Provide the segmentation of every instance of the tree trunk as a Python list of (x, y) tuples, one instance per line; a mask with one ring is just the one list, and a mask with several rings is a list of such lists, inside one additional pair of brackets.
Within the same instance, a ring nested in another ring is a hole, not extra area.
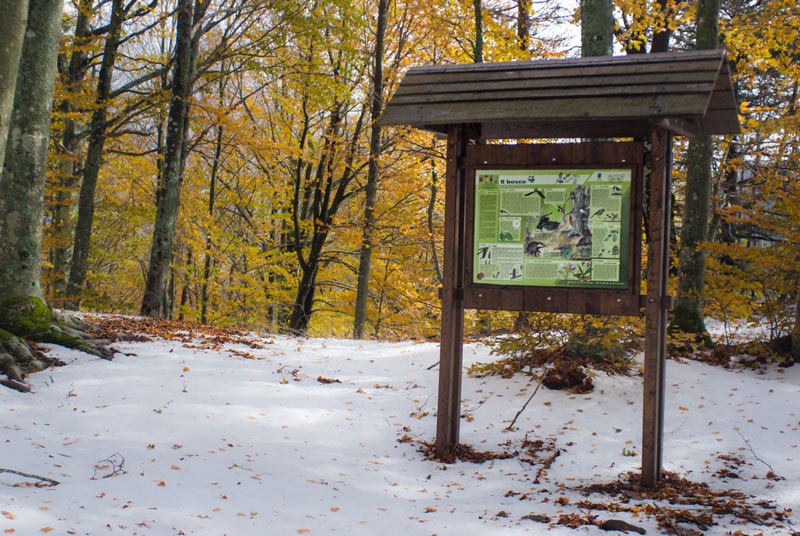
[(580, 4), (581, 14), (581, 57), (600, 56), (610, 56), (613, 52), (613, 33), (614, 25), (612, 0), (581, 0)]
[(575, 186), (574, 193), (574, 203), (572, 211), (573, 220), (573, 224), (568, 236), (573, 237), (585, 237), (589, 236), (589, 231), (588, 224), (590, 205), (590, 191), (586, 186)]
[(800, 363), (800, 278), (798, 278), (795, 288), (795, 311), (794, 324), (791, 333), (791, 355), (795, 363)]
[(377, 123), (383, 108), (383, 77), (384, 43), (389, 0), (379, 0), (374, 61), (373, 89), (371, 101), (371, 115), (372, 122), (369, 151), (368, 174), (365, 189), (365, 202), (362, 240), (358, 270), (354, 325), (354, 338), (359, 339), (364, 336), (369, 293), (369, 279), (375, 223), (375, 209), (378, 183), (379, 161), (381, 150), (381, 129)]
[(652, 53), (668, 52), (672, 32), (669, 27), (670, 22), (674, 19), (674, 7), (671, 6), (668, 0), (658, 0), (659, 9), (664, 13), (665, 19), (665, 27), (659, 31), (655, 32), (652, 39), (651, 52)]
[(482, 0), (473, 0), (474, 12), (475, 33), (474, 54), (473, 59), (474, 63), (483, 63), (483, 47), (484, 41), (483, 37), (482, 12)]
[(0, 171), (2, 171), (5, 154), (7, 136), (12, 112), (17, 76), (28, 14), (28, 0), (17, 0), (0, 2), (0, 51)]
[[(209, 297), (208, 292), (209, 282), (213, 260), (212, 256), (213, 250), (213, 241), (211, 237), (211, 228), (213, 225), (214, 207), (216, 199), (216, 180), (219, 168), (219, 164), (221, 155), (224, 129), (219, 123), (216, 127), (216, 133), (214, 155), (210, 177), (208, 208), (209, 220), (209, 230), (206, 238), (206, 242), (200, 300), (200, 323), (204, 324), (207, 323), (207, 313)], [(220, 82), (219, 93), (220, 104), (221, 106), (224, 94), (224, 86), (221, 78)]]
[(294, 333), (299, 334), (304, 334), (307, 330), (313, 311), (313, 306), (316, 287), (316, 279), (319, 263), (310, 258), (308, 266), (302, 270), (302, 275), (295, 298), (291, 316), (289, 323), (289, 330)]
[(19, 68), (4, 163), (0, 180), (0, 281), (0, 301), (22, 297), (43, 298), (40, 283), (44, 205), (43, 198), (46, 176), (53, 94), (57, 67), (57, 53), (61, 32), (62, 0), (30, 0), (27, 26), (32, 30), (25, 33)]
[(90, 122), (88, 147), (78, 205), (78, 214), (75, 228), (72, 257), (67, 285), (65, 307), (76, 311), (80, 307), (81, 294), (86, 277), (93, 221), (95, 191), (101, 165), (106, 135), (108, 106), (113, 74), (124, 16), (123, 0), (113, 0), (108, 35), (106, 39), (98, 78), (94, 111)]
[(140, 312), (145, 316), (163, 317), (167, 313), (163, 308), (164, 297), (167, 290), (168, 277), (178, 211), (182, 176), (182, 165), (189, 105), (188, 100), (191, 92), (193, 68), (192, 62), (196, 55), (192, 53), (192, 35), (193, 13), (192, 0), (180, 0), (177, 10), (176, 42), (174, 60), (172, 95), (168, 120), (163, 175), (159, 190), (147, 281)]
[(14, 100), (0, 184), (0, 260), (0, 373), (6, 374), (10, 380), (22, 381), (24, 372), (41, 369), (54, 361), (35, 358), (29, 348), (19, 337), (76, 348), (110, 358), (114, 352), (86, 342), (85, 333), (75, 329), (79, 321), (55, 315), (43, 299), (40, 281), (45, 187), (53, 96), (57, 67), (57, 55), (62, 23), (62, 0), (31, 0), (28, 6), (28, 15), (16, 83)]
[(322, 251), (327, 238), (327, 232), (322, 232), (314, 235), (307, 261), (302, 266), (302, 275), (295, 298), (289, 325), (290, 331), (297, 334), (304, 334), (307, 330), (313, 311), (313, 307), (316, 288), (316, 280), (320, 263)]
[[(438, 189), (437, 186), (437, 174), (434, 159), (431, 159), (431, 170), (430, 193), (430, 197), (426, 212), (427, 220), (427, 225), (432, 256), (436, 278), (439, 285), (443, 285), (443, 277), (434, 231), (434, 214)], [(432, 151), (435, 147), (436, 140), (434, 136), (432, 144)]]
[(530, 0), (517, 0), (517, 6), (518, 10), (517, 17), (517, 30), (519, 42), (519, 46), (522, 51), (528, 52), (530, 45)]
[(66, 70), (61, 73), (61, 79), (68, 95), (60, 102), (59, 107), (64, 123), (60, 146), (56, 147), (60, 155), (58, 183), (53, 204), (52, 228), (49, 232), (52, 237), (53, 248), (51, 254), (52, 267), (50, 273), (51, 292), (57, 304), (61, 302), (66, 292), (70, 261), (72, 252), (72, 236), (74, 232), (74, 223), (72, 215), (77, 199), (77, 192), (80, 182), (77, 172), (81, 143), (81, 137), (77, 134), (76, 121), (72, 115), (79, 110), (75, 103), (82, 89), (85, 76), (89, 66), (88, 51), (91, 29), (91, 17), (94, 0), (81, 0), (75, 26), (73, 50)]
[[(700, 245), (707, 238), (711, 184), (711, 163), (714, 145), (711, 136), (700, 136), (690, 139), (687, 158), (686, 199), (683, 214), (683, 223), (681, 231), (679, 257), (679, 272), (676, 305), (670, 327), (684, 332), (697, 334), (700, 340), (711, 343), (705, 329), (703, 301), (705, 266), (705, 254)], [(697, 11), (696, 49), (701, 50), (718, 48), (719, 27), (718, 22), (720, 5), (718, 0), (700, 0)]]

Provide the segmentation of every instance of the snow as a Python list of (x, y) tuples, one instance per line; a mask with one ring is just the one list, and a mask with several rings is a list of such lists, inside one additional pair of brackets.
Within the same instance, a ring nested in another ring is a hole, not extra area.
[[(555, 503), (559, 496), (574, 502), (584, 498), (570, 488), (581, 484), (608, 482), (641, 466), (641, 377), (596, 375), (594, 392), (583, 395), (540, 389), (511, 432), (503, 431), (536, 386), (520, 374), (511, 379), (464, 377), (461, 440), (480, 450), (520, 450), (523, 438), (553, 441), (563, 451), (538, 484), (532, 482), (541, 465), (524, 463), (520, 458), (448, 465), (425, 459), (416, 442), (398, 442), (405, 434), (415, 440), (434, 441), (437, 369), (426, 370), (439, 359), (437, 343), (395, 343), (273, 337), (261, 339), (262, 349), (227, 342), (216, 350), (164, 339), (116, 345), (124, 354), (110, 362), (59, 347), (51, 350), (70, 365), (31, 375), (31, 395), (0, 388), (0, 467), (60, 480), (59, 486), (33, 487), (31, 478), (0, 472), (0, 531), (25, 535), (41, 534), (212, 535), (374, 534), (438, 535), (521, 534), (545, 532), (548, 525), (520, 518), (532, 512), (552, 516), (577, 509)], [(800, 368), (731, 371), (694, 362), (667, 362), (664, 468), (717, 489), (735, 488), (777, 504), (779, 510), (800, 508), (799, 419)], [(706, 534), (756, 533), (787, 534), (787, 528), (734, 524), (734, 518), (723, 517)], [(745, 458), (739, 479), (724, 480), (712, 474), (724, 466), (719, 454), (734, 454)], [(595, 511), (599, 519), (620, 518), (658, 534), (655, 519)], [(476, 361), (492, 361), (488, 346), (465, 345), (465, 367)], [(550, 524), (548, 534), (607, 534), (592, 525), (574, 529)], [(101, 460), (123, 461), (122, 472), (106, 477), (114, 468)], [(767, 465), (786, 480), (766, 479)], [(319, 383), (319, 376), (342, 383)], [(511, 491), (531, 497), (506, 496)], [(638, 453), (624, 457), (623, 449)]]

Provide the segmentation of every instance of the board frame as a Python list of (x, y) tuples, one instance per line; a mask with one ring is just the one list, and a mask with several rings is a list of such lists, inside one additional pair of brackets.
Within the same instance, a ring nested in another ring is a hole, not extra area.
[[(465, 159), (465, 199), (464, 252), (469, 254), (462, 266), (464, 309), (477, 309), (564, 313), (639, 316), (641, 304), (641, 247), (643, 212), (643, 165), (644, 143), (636, 141), (626, 142), (588, 142), (584, 143), (492, 145), (487, 144), (467, 145)], [(628, 287), (624, 289), (607, 289), (520, 285), (484, 284), (473, 282), (475, 206), (475, 170), (488, 169), (578, 169), (599, 168), (631, 170), (631, 183), (628, 261)]]

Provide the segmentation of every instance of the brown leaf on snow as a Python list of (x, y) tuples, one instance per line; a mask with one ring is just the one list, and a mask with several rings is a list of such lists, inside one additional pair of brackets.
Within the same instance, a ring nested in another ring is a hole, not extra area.
[(341, 380), (334, 378), (327, 378), (322, 376), (318, 376), (317, 380), (319, 383), (326, 384), (338, 383), (342, 383)]

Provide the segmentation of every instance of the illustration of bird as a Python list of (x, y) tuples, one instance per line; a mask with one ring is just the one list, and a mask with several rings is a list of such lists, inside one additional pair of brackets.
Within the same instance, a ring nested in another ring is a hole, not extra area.
[(550, 213), (541, 216), (536, 226), (537, 229), (542, 230), (551, 231), (555, 231), (560, 226), (560, 222), (549, 220)]
[(510, 274), (512, 280), (520, 278), (523, 275), (519, 272), (518, 272), (516, 268), (512, 268), (512, 270)]
[(487, 256), (489, 249), (488, 245), (487, 247), (483, 247), (479, 248), (478, 252), (481, 259), (485, 259)]
[(605, 210), (606, 209), (602, 208), (598, 210), (590, 217), (595, 218), (593, 217), (598, 216), (604, 214)]
[(612, 185), (612, 191), (611, 195), (613, 195), (617, 196), (621, 195), (622, 191), (620, 187), (615, 185)]
[(545, 195), (542, 190), (538, 188), (534, 188), (533, 190), (523, 195), (525, 196), (529, 196), (535, 194), (539, 195), (543, 200), (546, 199)]

